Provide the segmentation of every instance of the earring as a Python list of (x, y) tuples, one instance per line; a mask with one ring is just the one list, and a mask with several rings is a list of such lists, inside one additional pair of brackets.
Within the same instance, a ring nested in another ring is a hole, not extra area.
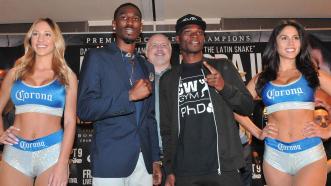
[(113, 30), (116, 30), (116, 27), (113, 27)]

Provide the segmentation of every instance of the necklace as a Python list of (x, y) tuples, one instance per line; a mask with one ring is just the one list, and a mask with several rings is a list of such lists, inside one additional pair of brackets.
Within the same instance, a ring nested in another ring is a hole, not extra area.
[(133, 86), (133, 76), (135, 68), (134, 54), (128, 53), (127, 53), (124, 55), (122, 50), (120, 50), (121, 52), (122, 61), (125, 62), (124, 57), (129, 59), (128, 60), (128, 61), (131, 67), (130, 75), (129, 80), (131, 86)]

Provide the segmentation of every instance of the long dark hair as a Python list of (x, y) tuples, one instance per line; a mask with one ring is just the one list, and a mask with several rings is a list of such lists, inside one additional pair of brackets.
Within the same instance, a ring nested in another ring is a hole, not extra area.
[(291, 26), (295, 28), (298, 32), (300, 39), (301, 46), (299, 54), (296, 57), (296, 67), (308, 81), (309, 86), (315, 89), (319, 86), (318, 72), (316, 66), (312, 63), (309, 51), (310, 51), (307, 38), (307, 35), (302, 25), (297, 22), (293, 20), (283, 20), (274, 28), (271, 34), (268, 42), (263, 54), (262, 61), (262, 71), (260, 74), (256, 84), (256, 91), (261, 97), (261, 91), (266, 83), (276, 79), (279, 68), (280, 61), (278, 52), (277, 51), (277, 44), (276, 39), (282, 30), (287, 26)]

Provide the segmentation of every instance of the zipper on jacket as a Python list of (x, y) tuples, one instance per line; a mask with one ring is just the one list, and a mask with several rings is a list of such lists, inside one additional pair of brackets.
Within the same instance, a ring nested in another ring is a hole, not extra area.
[[(219, 139), (218, 133), (218, 129), (215, 116), (215, 111), (213, 102), (210, 92), (209, 85), (208, 88), (208, 92), (209, 96), (213, 109), (213, 116), (216, 133), (217, 147), (217, 155), (218, 163), (218, 167), (217, 172), (218, 170), (218, 175), (221, 175), (220, 161), (219, 152), (219, 146), (218, 141), (219, 141), (218, 137)], [(201, 71), (203, 75), (204, 79), (206, 79), (205, 72), (204, 74), (203, 69), (201, 69)], [(205, 83), (207, 83), (206, 81)]]
[(178, 126), (178, 138), (179, 140), (180, 130), (180, 121), (179, 106), (179, 89), (180, 91), (179, 86), (181, 83), (181, 77), (180, 75), (179, 79), (177, 93), (177, 112)]

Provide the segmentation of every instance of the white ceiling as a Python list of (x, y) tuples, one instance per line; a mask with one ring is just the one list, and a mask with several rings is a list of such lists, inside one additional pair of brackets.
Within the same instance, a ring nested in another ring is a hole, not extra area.
[[(331, 18), (331, 0), (155, 0), (156, 6), (156, 15), (157, 21), (164, 22), (171, 20), (173, 21), (182, 16), (188, 13), (192, 13), (205, 18)], [(0, 24), (13, 23), (29, 23), (40, 17), (49, 17), (59, 22), (78, 21), (95, 21), (112, 20), (114, 10), (121, 4), (128, 1), (118, 0), (0, 0)], [(152, 6), (152, 0), (130, 0), (140, 7), (145, 21), (153, 21)]]

